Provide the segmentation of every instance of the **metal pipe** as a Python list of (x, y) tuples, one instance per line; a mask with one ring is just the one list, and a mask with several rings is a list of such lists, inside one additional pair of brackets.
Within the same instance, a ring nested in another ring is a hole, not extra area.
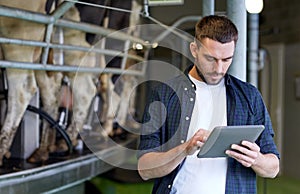
[(175, 28), (181, 25), (182, 23), (187, 22), (193, 21), (197, 21), (201, 19), (201, 16), (186, 16), (184, 17), (183, 17), (178, 20), (171, 25), (173, 26), (168, 27), (165, 31), (158, 36), (151, 42), (156, 43), (157, 43), (164, 39), (164, 38), (172, 32), (174, 32)]
[(84, 1), (70, 0), (65, 0), (69, 2), (74, 2), (80, 4), (87, 5), (93, 7), (101, 8), (106, 9), (117, 11), (120, 12), (131, 13), (134, 11), (130, 10), (124, 9), (110, 6), (97, 4), (93, 3), (83, 2)]
[[(54, 22), (67, 12), (70, 8), (74, 6), (76, 0), (73, 2), (69, 2), (65, 1), (58, 6), (51, 15), (54, 19)], [(51, 38), (53, 33), (54, 27), (53, 23), (49, 23), (46, 29), (45, 43), (46, 41), (47, 45), (51, 42)], [(48, 59), (49, 51), (50, 48), (47, 46), (48, 47), (44, 47), (42, 55), (42, 64), (46, 64)], [(59, 26), (58, 29), (61, 29)], [(62, 62), (61, 64), (63, 64)]]
[(51, 15), (53, 16), (55, 21), (65, 14), (71, 7), (73, 7), (76, 2), (78, 2), (78, 0), (75, 0), (71, 2), (67, 1), (62, 2), (54, 11)]
[[(22, 66), (26, 63), (14, 62), (8, 62), (2, 61), (0, 67), (13, 68), (28, 69), (39, 70), (60, 71), (97, 72), (105, 72), (108, 70), (103, 71), (103, 69), (91, 68), (85, 68), (81, 67), (79, 71), (77, 66), (72, 68), (70, 66), (66, 66), (67, 69), (59, 68), (56, 66), (51, 65), (47, 65), (47, 59), (49, 48), (57, 48), (75, 50), (79, 50), (89, 52), (95, 52), (115, 56), (126, 56), (121, 51), (117, 51), (102, 49), (98, 49), (94, 47), (83, 47), (67, 45), (59, 45), (51, 44), (50, 40), (54, 25), (63, 28), (70, 28), (86, 32), (108, 36), (115, 39), (126, 41), (130, 41), (136, 43), (140, 43), (146, 47), (150, 46), (148, 42), (141, 39), (128, 34), (124, 32), (121, 32), (85, 23), (74, 22), (61, 19), (54, 20), (70, 7), (70, 5), (75, 3), (68, 3), (59, 11), (53, 16), (27, 11), (24, 10), (0, 6), (0, 15), (3, 16), (11, 17), (45, 24), (49, 24), (47, 28), (47, 34), (44, 42), (22, 40), (12, 39), (0, 38), (4, 43), (12, 44), (13, 43), (24, 45), (40, 46), (44, 48), (44, 53), (42, 57), (42, 62), (44, 67), (41, 67), (41, 64), (34, 64), (34, 66)], [(119, 74), (124, 73), (124, 69), (113, 69), (108, 71), (112, 73)], [(128, 57), (134, 59), (138, 61), (144, 61), (144, 58), (140, 57), (136, 55), (128, 55)], [(140, 72), (137, 73), (139, 76)]]
[(110, 38), (126, 41), (126, 40), (130, 40), (132, 42), (139, 43), (143, 45), (148, 47), (147, 41), (145, 41), (139, 38), (129, 35), (124, 32), (117, 31), (112, 29), (102, 27), (93, 25), (92, 24), (75, 22), (73, 21), (69, 21), (61, 19), (60, 19), (54, 24), (57, 26), (75, 29), (78, 30), (91, 33), (96, 34), (107, 36)]
[(247, 36), (247, 17), (245, 5), (244, 0), (234, 0), (231, 0), (227, 1), (227, 12), (228, 18), (230, 18), (237, 27), (237, 28), (239, 32), (239, 39), (237, 42), (234, 56), (233, 61), (229, 70), (229, 73), (235, 76), (244, 81), (246, 81), (246, 75), (247, 71), (246, 66), (246, 58)]
[(0, 60), (0, 67), (8, 68), (21, 69), (41, 70), (46, 71), (51, 71), (68, 72), (89, 73), (94, 73), (96, 74), (103, 73), (122, 74), (140, 76), (144, 76), (142, 72), (142, 71), (131, 70), (127, 70), (115, 68), (110, 68), (90, 67), (86, 67), (71, 65), (52, 65), (46, 64), (46, 65), (35, 63), (22, 62), (12, 61), (6, 61)]
[(258, 81), (259, 59), (258, 55), (259, 51), (259, 38), (258, 40), (259, 34), (259, 18), (258, 14), (248, 14), (248, 73), (249, 73), (248, 77), (248, 81), (253, 85), (257, 87), (258, 85)]
[[(55, 31), (54, 30), (54, 35), (52, 41), (57, 42), (61, 45), (64, 45), (64, 33), (62, 28), (61, 27), (57, 27)], [(58, 49), (57, 58), (57, 64), (62, 65), (64, 64), (64, 56), (63, 49)]]
[(42, 64), (46, 64), (48, 59), (49, 50), (49, 46), (48, 46), (50, 43), (53, 30), (54, 27), (53, 24), (49, 24), (46, 29), (46, 35), (45, 37), (46, 47), (43, 48), (42, 59)]
[(39, 23), (48, 24), (54, 23), (55, 26), (57, 26), (75, 29), (90, 33), (98, 34), (102, 35), (107, 36), (109, 35), (109, 39), (110, 38), (121, 40), (130, 40), (130, 41), (142, 44), (146, 46), (149, 46), (146, 41), (143, 40), (133, 36), (129, 35), (124, 32), (117, 31), (115, 30), (102, 27), (90, 24), (64, 20), (59, 18), (56, 22), (54, 17), (52, 16), (23, 10), (19, 9), (11, 8), (3, 6), (0, 6), (0, 16), (4, 16), (16, 18), (25, 20)]
[(150, 13), (149, 15), (149, 0), (144, 0), (144, 5), (143, 16), (145, 17), (149, 17)]
[[(120, 51), (114, 50), (105, 49), (101, 49), (97, 47), (86, 47), (70, 45), (53, 44), (53, 43), (48, 44), (44, 42), (32, 41), (25, 40), (13, 39), (4, 38), (0, 37), (0, 43), (7, 44), (14, 44), (32, 46), (47, 47), (56, 49), (73, 50), (81, 51), (92, 52), (103, 54), (111, 56), (118, 56), (123, 57), (126, 55), (125, 54)], [(127, 57), (138, 61), (142, 61), (146, 60), (144, 58), (137, 55), (127, 54), (126, 54)]]
[(3, 16), (15, 18), (31, 21), (39, 23), (46, 24), (53, 23), (55, 18), (48, 15), (46, 15), (39, 13), (33, 12), (25, 10), (8, 7), (1, 5), (0, 8), (0, 15)]
[(215, 5), (215, 1), (213, 0), (202, 0), (202, 15), (203, 17), (209, 15), (213, 15), (214, 13)]

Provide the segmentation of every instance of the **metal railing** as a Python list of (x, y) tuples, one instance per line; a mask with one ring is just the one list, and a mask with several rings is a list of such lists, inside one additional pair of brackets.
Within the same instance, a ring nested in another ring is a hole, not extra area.
[(42, 47), (43, 51), (41, 59), (41, 63), (36, 63), (0, 60), (0, 67), (9, 68), (40, 70), (52, 71), (77, 72), (100, 73), (110, 73), (119, 74), (124, 73), (126, 74), (143, 76), (146, 66), (142, 66), (142, 70), (125, 70), (123, 65), (119, 68), (85, 67), (73, 65), (59, 65), (47, 64), (47, 60), (50, 48), (65, 50), (74, 50), (88, 52), (93, 52), (105, 55), (118, 57), (122, 57), (125, 59), (130, 58), (140, 62), (145, 61), (145, 57), (130, 54), (125, 51), (104, 49), (98, 48), (92, 45), (89, 47), (76, 46), (72, 45), (58, 44), (51, 43), (51, 37), (54, 27), (69, 28), (106, 37), (123, 41), (128, 41), (141, 44), (145, 47), (149, 46), (148, 42), (136, 37), (129, 35), (124, 32), (106, 28), (86, 23), (71, 21), (62, 19), (58, 19), (78, 1), (65, 1), (50, 15), (43, 14), (4, 6), (0, 6), (0, 16), (11, 17), (47, 25), (44, 41), (36, 41), (15, 39), (0, 37), (0, 43), (24, 45), (29, 46)]

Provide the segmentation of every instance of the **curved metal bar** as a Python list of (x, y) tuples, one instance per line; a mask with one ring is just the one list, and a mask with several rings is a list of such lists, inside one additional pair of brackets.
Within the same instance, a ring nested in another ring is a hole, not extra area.
[(65, 1), (60, 4), (54, 11), (51, 15), (54, 17), (55, 21), (61, 17), (61, 16), (65, 14), (65, 12), (69, 10), (72, 6), (74, 6), (75, 3), (79, 1), (77, 0), (73, 0), (72, 2), (68, 1)]
[(183, 23), (193, 21), (197, 21), (202, 17), (200, 16), (187, 16), (183, 17), (178, 20), (169, 27), (162, 33), (158, 36), (157, 36), (155, 40), (152, 41), (155, 42), (159, 42), (165, 38), (165, 37), (171, 33), (176, 33), (175, 30), (175, 29)]

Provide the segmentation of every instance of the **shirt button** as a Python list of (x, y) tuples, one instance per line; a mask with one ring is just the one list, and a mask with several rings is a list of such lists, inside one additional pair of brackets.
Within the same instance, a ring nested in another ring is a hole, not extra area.
[(183, 140), (181, 140), (182, 145), (185, 141)]
[(185, 86), (184, 90), (187, 91), (188, 90)]
[(191, 118), (187, 117), (184, 119), (188, 120)]
[(190, 98), (191, 103), (193, 100), (194, 102), (194, 98)]
[(171, 187), (171, 185), (168, 185), (169, 190)]

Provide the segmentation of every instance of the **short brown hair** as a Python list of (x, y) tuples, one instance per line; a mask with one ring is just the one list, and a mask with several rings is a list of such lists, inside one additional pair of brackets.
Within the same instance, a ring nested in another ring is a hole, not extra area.
[(207, 16), (203, 17), (200, 21), (199, 20), (195, 26), (195, 37), (200, 43), (202, 39), (207, 38), (223, 43), (227, 43), (233, 41), (234, 41), (235, 45), (238, 39), (238, 31), (236, 27), (233, 22), (226, 17), (225, 16), (209, 15), (211, 16)]

